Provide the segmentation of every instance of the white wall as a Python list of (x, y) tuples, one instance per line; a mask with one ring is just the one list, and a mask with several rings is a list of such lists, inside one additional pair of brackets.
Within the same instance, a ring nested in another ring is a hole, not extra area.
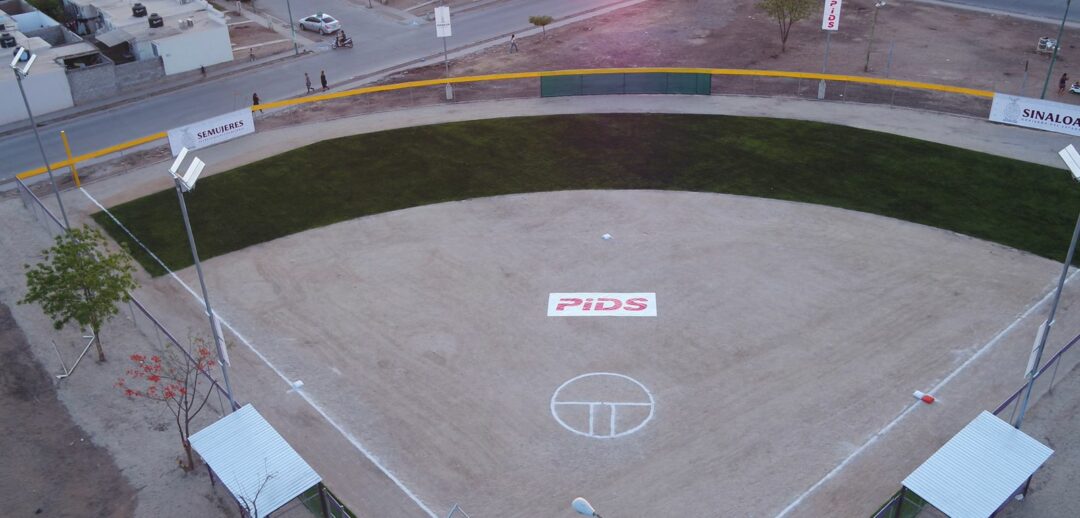
[(233, 56), (232, 49), (227, 27), (223, 24), (211, 23), (208, 27), (201, 29), (197, 27), (186, 30), (177, 35), (153, 41), (162, 59), (166, 75), (197, 69), (201, 66), (207, 66), (232, 60)]
[[(73, 106), (72, 97), (66, 76), (63, 70), (57, 67), (40, 67), (43, 63), (36, 63), (29, 76), (22, 82), (35, 117), (39, 117), (47, 113)], [(17, 83), (12, 73), (0, 74), (0, 125), (27, 119), (26, 110), (19, 92)]]

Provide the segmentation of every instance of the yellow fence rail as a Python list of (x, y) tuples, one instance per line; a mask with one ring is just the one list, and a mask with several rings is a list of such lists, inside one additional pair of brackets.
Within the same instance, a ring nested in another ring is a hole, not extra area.
[[(345, 91), (288, 99), (259, 105), (252, 110), (261, 110), (286, 107), (382, 92), (441, 85), (448, 83), (470, 83), (561, 76), (615, 74), (641, 74), (664, 73), (703, 74), (719, 76), (767, 77), (833, 81), (874, 85), (948, 93), (992, 99), (994, 92), (985, 90), (922, 82), (844, 75), (780, 71), (737, 69), (645, 67), (639, 68), (573, 69), (565, 70), (507, 73), (422, 80), (359, 88)], [(95, 158), (139, 146), (146, 143), (167, 138), (167, 132), (160, 132), (50, 164), (53, 169), (66, 167)], [(17, 174), (18, 179), (26, 179), (46, 172), (44, 166)]]

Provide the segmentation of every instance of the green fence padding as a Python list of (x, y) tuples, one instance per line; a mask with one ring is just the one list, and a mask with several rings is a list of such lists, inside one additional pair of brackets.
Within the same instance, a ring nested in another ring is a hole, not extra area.
[(669, 94), (710, 95), (712, 75), (708, 74), (654, 73), (643, 73), (641, 74), (606, 74), (541, 77), (541, 97), (585, 95), (636, 94)]

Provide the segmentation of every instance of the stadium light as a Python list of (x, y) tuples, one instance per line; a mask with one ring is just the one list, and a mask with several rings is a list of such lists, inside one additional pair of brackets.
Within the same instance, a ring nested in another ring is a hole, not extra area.
[(578, 513), (585, 516), (598, 518), (602, 518), (594, 509), (588, 501), (581, 497), (577, 497), (571, 502), (571, 507)]
[[(1046, 321), (1040, 326), (1033, 349), (1032, 356), (1029, 360), (1029, 369), (1026, 374), (1028, 381), (1024, 390), (1025, 394), (1013, 427), (1020, 429), (1025, 415), (1042, 356), (1049, 333), (1054, 323), (1054, 319), (1069, 268), (1072, 263), (1080, 231), (1080, 215), (1078, 215), (1067, 254), (1057, 286), (1050, 312)], [(1074, 179), (1080, 181), (1080, 154), (1071, 144), (1059, 151), (1059, 155), (1067, 165)]]
[[(10, 66), (15, 75), (20, 93), (22, 97), (35, 138), (37, 143), (61, 213), (65, 230), (70, 229), (68, 218), (48, 159), (30, 106), (22, 82), (29, 74), (30, 70), (36, 59), (36, 54), (20, 46), (15, 52)], [(20, 63), (25, 60), (25, 64), (20, 67)]]
[(190, 223), (183, 192), (190, 192), (206, 164), (199, 159), (194, 157), (187, 171), (182, 177), (177, 173), (188, 153), (188, 149), (184, 146), (168, 170), (174, 181), (177, 194), (189, 243), (201, 288), (204, 302), (216, 348), (217, 355), (221, 368), (227, 394), (230, 404), (230, 413), (238, 408), (234, 398), (228, 373), (229, 360), (219, 323), (211, 307), (207, 289)]

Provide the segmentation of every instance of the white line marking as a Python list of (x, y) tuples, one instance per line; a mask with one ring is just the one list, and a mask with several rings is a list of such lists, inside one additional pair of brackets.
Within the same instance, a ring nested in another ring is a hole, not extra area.
[[(296, 388), (295, 392), (324, 419), (370, 461), (415, 503), (432, 518), (440, 518), (392, 472), (382, 464), (378, 457), (363, 446), (361, 442), (329, 416), (305, 391)], [(100, 209), (104, 212), (164, 268), (173, 279), (177, 282), (201, 304), (205, 304), (203, 299), (173, 272), (151, 251), (125, 227), (104, 207), (84, 189), (80, 188), (83, 193)], [(251, 351), (288, 385), (292, 389), (292, 380), (274, 365), (225, 319), (215, 310), (219, 322), (226, 327)]]
[[(808, 489), (775, 516), (781, 518), (789, 513), (807, 497), (838, 473), (857, 456), (872, 444), (887, 433), (916, 408), (924, 404), (920, 401), (912, 404), (902, 412), (892, 421), (853, 452), (815, 484)], [(929, 391), (930, 395), (936, 393), (970, 364), (994, 346), (1007, 334), (1021, 322), (1031, 315), (1034, 311), (1046, 303), (1056, 290), (1051, 289), (1042, 299), (1033, 304), (1011, 323), (996, 335), (973, 355)], [(1068, 276), (1066, 283), (1070, 282), (1080, 271), (1079, 269)]]
[[(641, 383), (628, 376), (620, 374), (607, 372), (593, 372), (580, 375), (568, 380), (558, 387), (552, 395), (550, 403), (550, 408), (553, 418), (566, 429), (576, 434), (592, 438), (611, 439), (631, 434), (645, 426), (654, 417), (655, 407), (655, 399), (649, 390)], [(561, 391), (570, 384), (582, 378), (597, 377), (611, 377), (623, 379), (637, 386), (649, 400), (649, 403), (629, 402), (585, 401), (558, 401), (557, 399)], [(649, 408), (649, 413), (641, 423), (630, 429), (617, 434), (612, 427), (612, 435), (595, 435), (594, 420), (595, 405), (610, 405), (614, 414), (614, 406), (618, 405), (627, 406), (645, 406)], [(556, 407), (562, 405), (587, 405), (589, 409), (589, 421), (588, 432), (581, 431), (569, 425), (560, 417)]]
[[(622, 402), (613, 403), (605, 402), (599, 402), (599, 403), (608, 405), (619, 406), (649, 406), (653, 404), (646, 402), (638, 403), (630, 402), (626, 403)], [(598, 402), (570, 401), (557, 401), (553, 403), (556, 405), (589, 405), (598, 404)]]
[(610, 404), (610, 436), (614, 437), (616, 434), (616, 404)]
[(589, 429), (588, 436), (595, 436), (594, 429), (594, 412), (596, 403), (590, 403), (588, 409), (589, 407)]

